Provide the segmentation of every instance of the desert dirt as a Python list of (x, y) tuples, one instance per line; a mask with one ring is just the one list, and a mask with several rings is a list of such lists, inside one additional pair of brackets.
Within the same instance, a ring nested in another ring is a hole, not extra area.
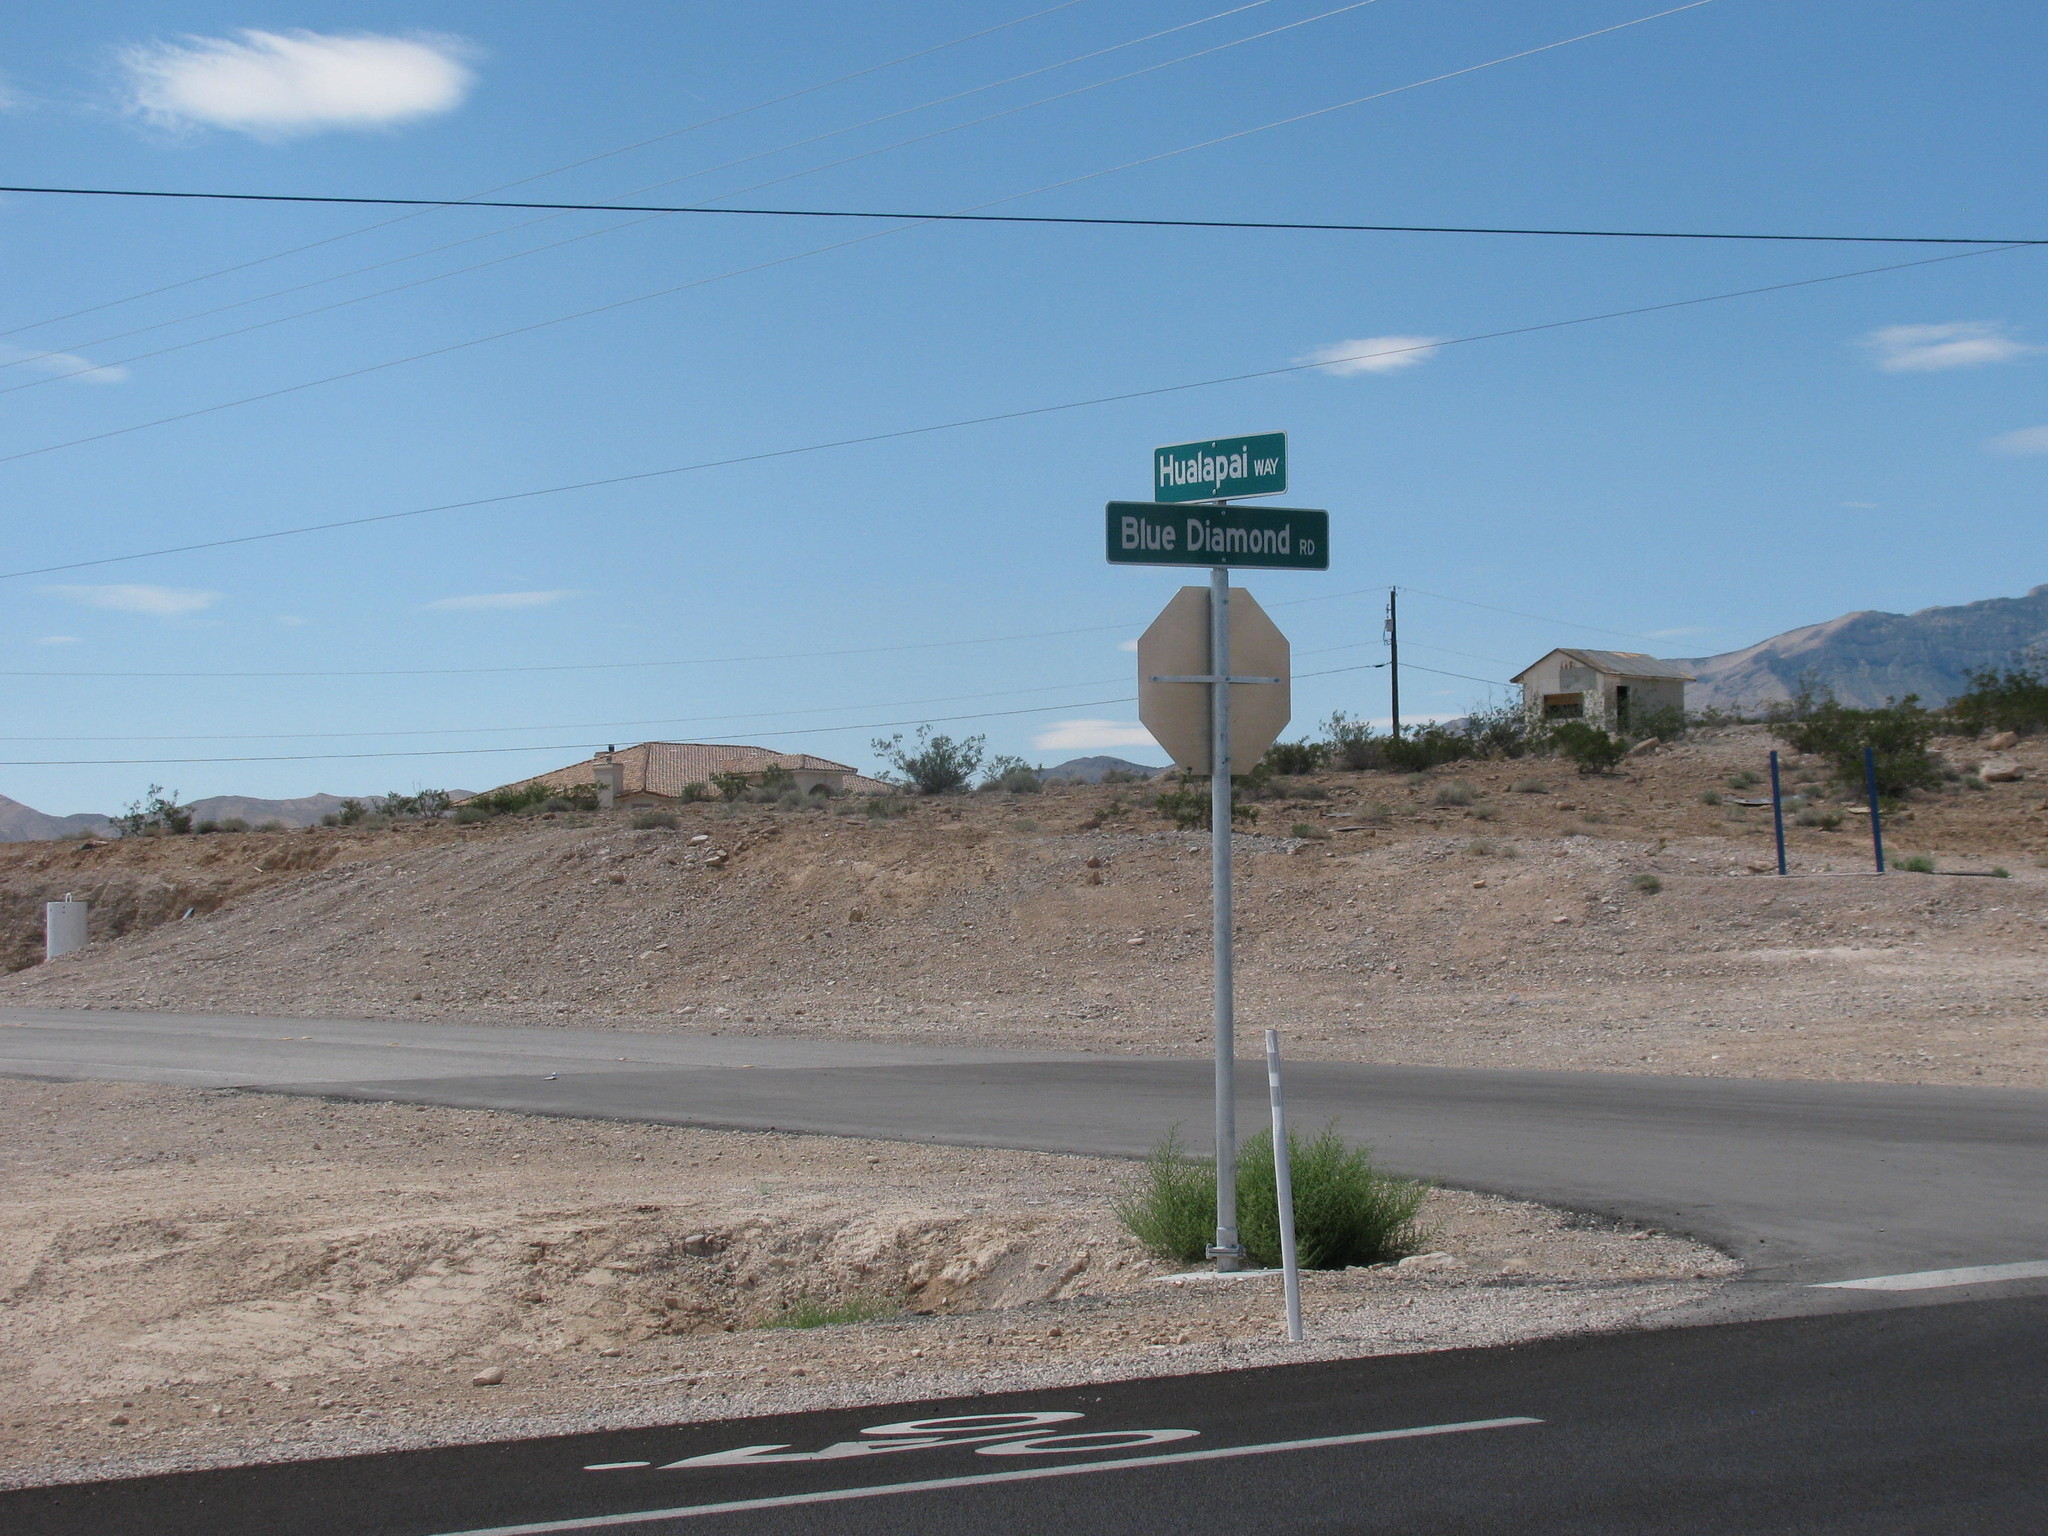
[[(1281, 1361), (1387, 1354), (1646, 1325), (1712, 1293), (1737, 1266), (1694, 1242), (1490, 1197), (1440, 1190), (1426, 1205), (1427, 1252), (1403, 1265), (1306, 1276), (1307, 1343), (1286, 1344), (1273, 1280), (1176, 1283), (1115, 1224), (1110, 1206), (1134, 1167), (1078, 1157), (528, 1118), (517, 1115), (135, 1085), (0, 1080), (0, 1425), (0, 1486), (85, 1480), (179, 1468), (1190, 1372)], [(762, 1326), (800, 1306), (868, 1305), (872, 1321), (804, 1328)]]
[[(1154, 784), (903, 801), (900, 815), (718, 804), (685, 808), (680, 829), (634, 830), (623, 813), (423, 827), (0, 846), (0, 951), (18, 971), (0, 980), (0, 1003), (584, 1025), (1193, 1054), (1208, 1047), (1208, 841), (1148, 808)], [(1829, 794), (1807, 810), (1838, 816), (1840, 829), (1788, 825), (1793, 879), (1776, 877), (1768, 808), (1735, 803), (1763, 797), (1768, 735), (1738, 726), (1631, 759), (1615, 775), (1582, 777), (1552, 758), (1453, 764), (1424, 775), (1324, 773), (1292, 782), (1239, 841), (1240, 1014), (1246, 1030), (1279, 1026), (1293, 1055), (1335, 1060), (2027, 1086), (2048, 1085), (2042, 941), (2048, 902), (2048, 745), (2029, 740), (2010, 752), (2025, 778), (1918, 795), (1885, 828), (1891, 856), (1930, 855), (1942, 873), (1872, 875), (1867, 818)], [(74, 957), (39, 965), (40, 902), (70, 891), (94, 901), (94, 943)], [(1787, 756), (1788, 789), (1822, 796), (1818, 764)], [(1961, 770), (1990, 755), (1975, 742), (1939, 744)]]

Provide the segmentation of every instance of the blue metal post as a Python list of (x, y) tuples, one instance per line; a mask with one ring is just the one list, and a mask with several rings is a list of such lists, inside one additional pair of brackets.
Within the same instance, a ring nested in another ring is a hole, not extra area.
[(1784, 827), (1779, 753), (1773, 749), (1769, 755), (1769, 761), (1778, 873), (1783, 876), (1788, 874)]
[(1869, 814), (1877, 874), (1886, 873), (1885, 857), (1883, 849), (1879, 801), (1874, 752), (1873, 748), (1865, 747), (1864, 758)]

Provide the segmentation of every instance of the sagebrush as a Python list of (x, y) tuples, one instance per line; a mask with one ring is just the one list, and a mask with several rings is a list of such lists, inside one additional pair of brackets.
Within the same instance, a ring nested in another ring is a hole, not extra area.
[[(1368, 1150), (1347, 1146), (1332, 1123), (1310, 1138), (1288, 1132), (1299, 1263), (1308, 1269), (1335, 1269), (1388, 1261), (1416, 1251), (1428, 1238), (1416, 1220), (1429, 1191), (1426, 1185), (1384, 1174), (1374, 1167)], [(1159, 1258), (1185, 1263), (1201, 1262), (1214, 1235), (1216, 1184), (1213, 1160), (1190, 1158), (1174, 1131), (1153, 1150), (1141, 1179), (1117, 1203), (1114, 1211), (1127, 1230)], [(1261, 1132), (1241, 1144), (1236, 1165), (1239, 1234), (1248, 1260), (1264, 1268), (1280, 1262), (1278, 1209), (1270, 1132)]]

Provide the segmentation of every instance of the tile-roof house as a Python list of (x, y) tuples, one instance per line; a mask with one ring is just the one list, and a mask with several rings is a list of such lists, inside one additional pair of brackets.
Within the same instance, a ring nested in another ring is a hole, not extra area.
[(1525, 715), (1532, 727), (1567, 719), (1582, 719), (1605, 728), (1624, 729), (1647, 715), (1685, 708), (1685, 685), (1696, 677), (1680, 664), (1637, 653), (1559, 647), (1511, 679), (1523, 688)]
[(888, 793), (892, 786), (861, 775), (851, 766), (808, 754), (779, 752), (755, 746), (664, 742), (648, 742), (597, 754), (587, 760), (504, 787), (515, 788), (533, 782), (564, 788), (613, 780), (614, 804), (631, 809), (667, 808), (680, 802), (687, 785), (710, 787), (715, 775), (738, 772), (758, 781), (764, 771), (775, 767), (788, 771), (797, 791)]

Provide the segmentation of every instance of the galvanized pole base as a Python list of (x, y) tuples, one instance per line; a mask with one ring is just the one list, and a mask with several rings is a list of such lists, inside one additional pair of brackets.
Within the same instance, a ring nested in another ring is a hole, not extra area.
[(1269, 1098), (1287, 1337), (1292, 1343), (1304, 1340), (1297, 1245), (1291, 1177), (1291, 1147), (1286, 1130), (1278, 1030), (1267, 1029), (1264, 1033), (1269, 1089)]

